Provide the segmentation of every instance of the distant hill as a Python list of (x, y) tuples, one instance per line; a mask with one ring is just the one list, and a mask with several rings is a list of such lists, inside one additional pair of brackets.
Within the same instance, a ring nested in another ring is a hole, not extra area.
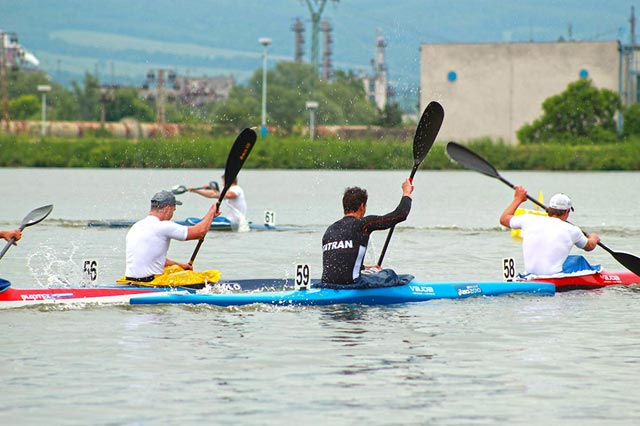
[[(102, 0), (0, 0), (0, 28), (17, 33), (21, 44), (41, 60), (41, 67), (56, 81), (67, 84), (72, 80), (81, 81), (85, 72), (97, 73), (103, 83), (122, 83), (140, 85), (149, 69), (172, 68), (182, 75), (233, 75), (240, 84), (262, 66), (262, 48), (257, 41), (259, 37), (270, 37), (274, 42), (269, 48), (269, 62), (293, 59), (294, 37), (291, 27), (296, 17), (305, 23), (305, 59), (310, 60), (311, 33), (310, 12), (303, 0)], [(612, 0), (521, 0), (513, 3), (500, 0), (453, 0), (446, 2), (431, 0), (341, 0), (327, 4), (322, 17), (332, 25), (332, 56), (334, 67), (369, 72), (377, 29), (386, 38), (386, 61), (391, 82), (404, 108), (415, 107), (418, 101), (420, 56), (420, 43), (526, 41), (554, 41), (559, 39), (602, 40), (629, 39), (629, 20), (631, 7), (640, 1)], [(317, 0), (310, 0), (317, 10)]]

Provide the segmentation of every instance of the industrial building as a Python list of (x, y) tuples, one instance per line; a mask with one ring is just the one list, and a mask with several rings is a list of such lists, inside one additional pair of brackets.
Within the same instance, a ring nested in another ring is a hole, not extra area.
[(565, 42), (476, 43), (421, 44), (420, 106), (423, 110), (432, 99), (441, 102), (447, 112), (438, 139), (464, 141), (486, 137), (512, 144), (517, 143), (516, 133), (525, 123), (531, 123), (543, 114), (542, 105), (545, 100), (566, 90), (568, 84), (582, 78), (590, 78), (596, 87), (609, 89), (619, 94), (626, 104), (637, 102), (636, 87), (636, 74), (633, 70), (633, 49), (627, 49), (617, 41), (600, 41), (592, 42), (571, 41)]

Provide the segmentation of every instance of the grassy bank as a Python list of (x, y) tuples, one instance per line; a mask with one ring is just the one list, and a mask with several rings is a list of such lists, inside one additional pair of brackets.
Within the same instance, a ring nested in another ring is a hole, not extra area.
[[(41, 140), (2, 135), (0, 139), (0, 167), (81, 167), (104, 168), (223, 168), (234, 137), (219, 138), (199, 137), (168, 139), (147, 139), (134, 142), (126, 139), (87, 137), (78, 139), (48, 138)], [(342, 141), (333, 139), (311, 141), (297, 137), (272, 137), (258, 141), (244, 167), (251, 168), (284, 169), (396, 169), (410, 170), (413, 164), (411, 144), (406, 142), (363, 140)], [(640, 139), (613, 144), (593, 145), (555, 145), (551, 144), (507, 146), (486, 141), (473, 142), (467, 146), (487, 159), (500, 170), (640, 170)], [(458, 168), (446, 156), (444, 144), (436, 143), (425, 160), (423, 167), (431, 169), (447, 169)]]

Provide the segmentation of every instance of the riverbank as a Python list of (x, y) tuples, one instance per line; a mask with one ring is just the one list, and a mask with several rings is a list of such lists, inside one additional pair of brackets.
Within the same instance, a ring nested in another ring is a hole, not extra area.
[[(1, 135), (0, 140), (0, 167), (76, 167), (99, 168), (223, 168), (234, 137), (219, 137), (197, 136), (158, 139), (152, 138), (134, 141), (124, 138), (86, 136), (82, 138), (35, 138)], [(245, 167), (259, 169), (330, 169), (391, 170), (411, 169), (413, 164), (412, 145), (406, 141), (362, 139), (345, 141), (335, 138), (325, 138), (313, 141), (300, 137), (291, 136), (283, 137), (274, 135), (258, 141)], [(510, 146), (485, 140), (467, 144), (470, 148), (487, 159), (497, 168), (503, 170), (573, 170), (580, 171), (623, 170), (640, 171), (640, 139), (610, 144), (574, 145), (547, 144)], [(458, 168), (445, 154), (445, 141), (436, 141), (422, 167), (437, 170)]]

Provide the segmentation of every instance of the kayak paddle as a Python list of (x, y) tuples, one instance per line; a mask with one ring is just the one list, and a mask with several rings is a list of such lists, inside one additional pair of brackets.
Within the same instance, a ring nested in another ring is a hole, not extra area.
[[(488, 161), (464, 146), (453, 142), (448, 142), (446, 149), (449, 157), (466, 169), (472, 170), (497, 179), (513, 189), (515, 186), (500, 175), (496, 169)], [(602, 242), (598, 242), (598, 245), (607, 252), (622, 265), (637, 275), (640, 275), (640, 258), (630, 253), (613, 251)], [(547, 207), (540, 201), (527, 194), (528, 199), (537, 205), (546, 210)]]
[[(46, 218), (51, 212), (53, 208), (53, 205), (47, 205), (33, 210), (25, 216), (19, 229), (22, 231), (26, 227), (34, 225), (40, 222)], [(13, 244), (15, 242), (15, 238), (11, 238), (7, 243), (0, 253), (0, 260), (8, 250)]]
[[(175, 195), (179, 195), (188, 192), (188, 188), (186, 186), (182, 185), (177, 185), (173, 187), (172, 188), (170, 192), (171, 192)], [(219, 190), (219, 186), (217, 182), (215, 181), (211, 181), (208, 186), (203, 186), (195, 188), (193, 188), (197, 190), (206, 189), (213, 189), (217, 191)]]
[[(227, 192), (234, 181), (247, 158), (256, 141), (257, 137), (256, 132), (250, 128), (245, 128), (237, 137), (229, 153), (225, 167), (225, 184), (219, 195), (216, 205), (218, 209)], [(198, 252), (204, 240), (204, 236), (199, 240), (195, 249), (189, 262), (190, 265), (193, 265)]]
[[(412, 182), (418, 168), (432, 147), (444, 119), (444, 109), (438, 102), (432, 101), (426, 107), (422, 115), (415, 132), (413, 144), (413, 150), (414, 164), (409, 178)], [(381, 266), (383, 260), (395, 227), (395, 224), (389, 231), (377, 264)]]

